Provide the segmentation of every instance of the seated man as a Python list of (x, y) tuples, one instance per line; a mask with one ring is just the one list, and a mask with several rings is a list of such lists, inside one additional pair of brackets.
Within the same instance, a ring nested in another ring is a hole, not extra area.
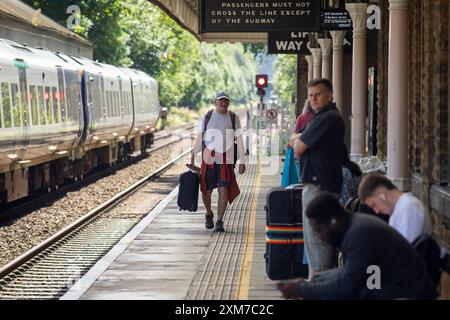
[(432, 235), (432, 227), (431, 218), (425, 210), (424, 206), (421, 201), (409, 193), (403, 193), (385, 176), (378, 174), (372, 174), (364, 177), (360, 184), (358, 192), (361, 202), (373, 209), (378, 214), (382, 214), (389, 215), (389, 225), (395, 229), (407, 239), (411, 243), (423, 234)]
[(318, 273), (311, 281), (307, 282), (302, 279), (292, 282), (280, 283), (278, 287), (285, 298), (322, 299), (397, 299), (401, 298), (414, 299), (436, 299), (436, 291), (427, 272), (425, 263), (415, 249), (397, 232), (382, 221), (372, 216), (356, 213), (352, 214), (341, 207), (339, 203), (332, 194), (325, 192), (319, 192), (315, 199), (310, 203), (306, 211), (312, 227), (318, 238), (335, 247), (340, 248), (346, 262), (343, 268), (330, 270)]
[[(378, 174), (372, 174), (363, 178), (358, 191), (361, 202), (371, 208), (378, 214), (383, 214), (389, 216), (389, 225), (395, 229), (417, 248), (418, 245), (417, 240), (425, 235), (431, 236), (433, 232), (431, 219), (424, 206), (421, 201), (409, 193), (403, 193), (385, 176)], [(448, 272), (450, 257), (446, 248), (436, 239), (437, 253), (432, 260), (428, 260), (432, 257), (426, 255), (423, 257), (426, 261), (429, 267), (429, 271), (434, 282), (438, 284), (440, 276), (439, 268)]]

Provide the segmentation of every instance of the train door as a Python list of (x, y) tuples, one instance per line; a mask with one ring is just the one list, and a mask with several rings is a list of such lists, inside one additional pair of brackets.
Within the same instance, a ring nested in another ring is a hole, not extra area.
[(15, 91), (12, 87), (13, 99), (20, 98), (15, 102), (16, 108), (14, 111), (14, 116), (15, 120), (19, 121), (16, 127), (22, 127), (22, 137), (20, 145), (19, 143), (20, 152), (18, 158), (22, 158), (26, 150), (29, 143), (30, 135), (30, 130), (29, 126), (31, 122), (30, 117), (31, 114), (29, 106), (30, 106), (29, 101), (27, 79), (26, 71), (27, 65), (23, 60), (22, 63), (15, 64), (18, 68), (19, 86), (19, 92), (18, 94), (13, 91)]
[(67, 114), (65, 97), (65, 93), (64, 74), (61, 66), (57, 66), (57, 70), (58, 84), (59, 89), (57, 93), (56, 99), (59, 105), (60, 110), (61, 114), (61, 119), (63, 126), (67, 126), (68, 119)]
[(95, 125), (97, 120), (96, 118), (96, 114), (94, 109), (96, 106), (94, 105), (93, 92), (94, 88), (92, 87), (95, 85), (94, 80), (95, 82), (94, 75), (90, 73), (87, 77), (86, 81), (87, 93), (87, 106), (89, 117), (89, 134), (93, 134), (95, 131)]

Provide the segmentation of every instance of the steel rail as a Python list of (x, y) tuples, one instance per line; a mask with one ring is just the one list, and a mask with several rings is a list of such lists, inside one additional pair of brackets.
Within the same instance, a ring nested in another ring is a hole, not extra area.
[(193, 148), (191, 148), (165, 164), (147, 176), (138, 181), (123, 191), (119, 193), (109, 200), (92, 210), (88, 213), (52, 236), (35, 246), (0, 269), (0, 280), (9, 274), (14, 271), (37, 255), (56, 243), (89, 221), (98, 216), (105, 211), (109, 210), (116, 206), (123, 201), (129, 196), (135, 192), (148, 181), (158, 176), (172, 166), (179, 160), (188, 154), (190, 154)]

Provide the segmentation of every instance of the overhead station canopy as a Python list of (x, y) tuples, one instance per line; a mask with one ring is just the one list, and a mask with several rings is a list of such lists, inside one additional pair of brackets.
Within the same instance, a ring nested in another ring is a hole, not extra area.
[(201, 41), (208, 42), (235, 42), (258, 43), (267, 43), (267, 33), (241, 32), (220, 32), (208, 33), (208, 32), (199, 34), (199, 29), (198, 0), (148, 0), (159, 7), (164, 11), (178, 23), (190, 32)]

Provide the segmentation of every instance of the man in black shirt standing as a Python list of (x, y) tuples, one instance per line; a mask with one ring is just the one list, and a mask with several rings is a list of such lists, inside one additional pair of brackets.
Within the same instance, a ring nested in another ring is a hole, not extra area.
[(413, 246), (400, 234), (381, 220), (367, 214), (351, 213), (342, 208), (333, 195), (327, 192), (320, 192), (309, 205), (306, 214), (319, 238), (335, 247), (340, 248), (344, 259), (344, 267), (317, 273), (313, 280), (307, 282), (301, 279), (295, 281), (279, 283), (278, 287), (285, 298), (322, 299), (328, 300), (345, 299), (435, 299), (437, 294), (426, 268), (425, 263)]
[(314, 117), (301, 135), (295, 135), (291, 137), (290, 143), (294, 148), (295, 153), (302, 156), (301, 180), (304, 185), (303, 194), (303, 218), (305, 246), (309, 264), (309, 279), (312, 279), (315, 272), (332, 268), (336, 261), (336, 253), (334, 248), (318, 240), (312, 231), (308, 219), (305, 215), (306, 208), (320, 190), (332, 192), (338, 199), (342, 185), (342, 162), (343, 142), (345, 131), (345, 125), (342, 117), (333, 102), (333, 90), (331, 82), (326, 79), (314, 79), (308, 83), (308, 100), (315, 113)]

